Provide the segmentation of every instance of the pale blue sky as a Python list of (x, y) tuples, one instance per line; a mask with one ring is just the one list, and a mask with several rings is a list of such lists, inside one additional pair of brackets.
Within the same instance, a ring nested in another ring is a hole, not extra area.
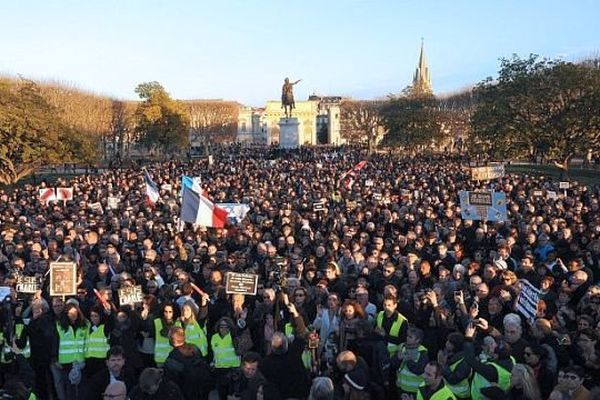
[(67, 0), (13, 1), (5, 0), (0, 3), (0, 74), (19, 74), (36, 79), (58, 80), (94, 92), (125, 99), (136, 99), (134, 88), (139, 82), (157, 80), (177, 99), (223, 98), (251, 105), (263, 105), (267, 99), (278, 99), (283, 78), (304, 79), (295, 89), (296, 99), (304, 99), (311, 93), (371, 98), (401, 91), (410, 82), (418, 57), (421, 36), (425, 38), (425, 47), (435, 93), (455, 91), (497, 73), (499, 57), (509, 57), (513, 52), (525, 57), (530, 53), (573, 60), (600, 54), (600, 1), (511, 0), (391, 1), (347, 0), (215, 0), (211, 1), (155, 0)]

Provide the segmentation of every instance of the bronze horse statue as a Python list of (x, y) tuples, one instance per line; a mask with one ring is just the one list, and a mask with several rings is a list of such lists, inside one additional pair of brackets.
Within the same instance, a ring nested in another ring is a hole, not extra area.
[(295, 104), (293, 92), (293, 86), (302, 80), (300, 79), (290, 84), (289, 78), (285, 78), (285, 80), (282, 89), (281, 101), (282, 105), (281, 108), (283, 108), (285, 113), (286, 118), (291, 118), (292, 113), (292, 109), (295, 109)]

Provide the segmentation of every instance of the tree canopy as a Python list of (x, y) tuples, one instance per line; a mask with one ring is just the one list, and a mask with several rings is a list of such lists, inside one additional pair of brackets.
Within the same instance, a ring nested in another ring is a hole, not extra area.
[(345, 100), (340, 105), (340, 132), (342, 137), (352, 142), (362, 142), (367, 143), (368, 153), (371, 154), (376, 143), (377, 137), (383, 127), (381, 111), (383, 103), (378, 101), (365, 101)]
[(97, 154), (97, 142), (94, 137), (66, 123), (61, 117), (61, 110), (49, 103), (42, 94), (38, 85), (31, 81), (25, 80), (14, 82), (7, 80), (0, 80), (0, 183), (7, 184), (12, 184), (29, 174), (38, 166), (44, 163), (52, 163), (78, 161), (90, 161), (95, 159)]
[(550, 159), (560, 162), (565, 168), (572, 156), (584, 154), (589, 150), (598, 151), (600, 144), (600, 70), (585, 64), (575, 64), (557, 60), (539, 59), (538, 55), (531, 55), (525, 60), (514, 55), (511, 59), (502, 59), (498, 79), (489, 78), (480, 83), (475, 90), (477, 106), (472, 118), (473, 134), (471, 138), (472, 148), (487, 151), (496, 156), (515, 157), (526, 156), (533, 157), (541, 153)]
[(172, 99), (166, 91), (159, 83), (154, 81), (139, 84), (135, 90), (143, 101), (138, 106), (136, 112), (136, 119), (137, 123), (136, 130), (139, 136), (139, 142), (149, 148), (155, 147), (164, 152), (173, 152), (182, 148), (186, 147), (189, 141), (189, 118), (185, 107), (183, 103)]

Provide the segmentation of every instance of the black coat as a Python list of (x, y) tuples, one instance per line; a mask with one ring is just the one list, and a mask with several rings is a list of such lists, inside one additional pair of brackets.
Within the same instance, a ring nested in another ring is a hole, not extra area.
[[(107, 367), (105, 367), (92, 376), (86, 383), (84, 389), (84, 400), (103, 400), (102, 394), (110, 382), (110, 374)], [(130, 392), (137, 382), (137, 379), (134, 373), (126, 365), (122, 370), (121, 375), (117, 379), (125, 383), (128, 392)]]
[(184, 400), (184, 398), (179, 387), (175, 383), (163, 378), (158, 389), (155, 393), (151, 395), (142, 391), (138, 384), (130, 393), (128, 398), (131, 400)]
[(30, 323), (24, 328), (24, 335), (23, 339), (28, 338), (30, 343), (31, 351), (31, 356), (30, 361), (32, 365), (49, 365), (51, 361), (52, 355), (58, 354), (58, 350), (57, 345), (58, 341), (57, 336), (57, 332), (55, 326), (56, 323), (50, 315), (46, 313), (36, 319), (31, 319)]
[(190, 400), (203, 399), (207, 397), (213, 382), (211, 373), (209, 367), (203, 358), (199, 349), (194, 345), (186, 345), (173, 349), (170, 353), (164, 365), (165, 376), (179, 386), (185, 399)]
[(302, 337), (297, 337), (294, 341), (289, 344), (288, 351), (283, 354), (277, 354), (273, 353), (267, 356), (262, 362), (259, 369), (267, 380), (276, 386), (282, 398), (303, 398), (308, 396), (311, 384), (308, 373), (303, 364), (301, 358), (306, 342)]

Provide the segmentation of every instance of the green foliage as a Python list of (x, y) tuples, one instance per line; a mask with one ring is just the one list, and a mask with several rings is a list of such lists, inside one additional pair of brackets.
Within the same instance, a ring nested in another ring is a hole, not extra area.
[(400, 146), (414, 150), (419, 147), (431, 144), (433, 140), (439, 140), (443, 138), (444, 134), (444, 124), (446, 112), (441, 110), (439, 106), (439, 102), (432, 96), (408, 96), (405, 91), (405, 95), (398, 97), (392, 97), (384, 107), (382, 113), (384, 118), (383, 121), (387, 131), (381, 144), (389, 146)]
[(5, 81), (0, 81), (0, 184), (13, 184), (30, 173), (40, 164), (82, 160), (93, 156), (97, 147), (90, 139), (88, 135), (75, 131), (69, 127), (59, 118), (57, 109), (48, 103), (41, 93), (37, 85), (31, 81), (23, 80), (17, 83)]
[(189, 141), (189, 118), (183, 103), (173, 100), (161, 85), (157, 82), (149, 82), (138, 85), (135, 91), (143, 101), (138, 106), (136, 112), (137, 125), (136, 130), (139, 136), (139, 141), (148, 148), (156, 147), (165, 152), (174, 152), (186, 147)]
[(600, 70), (584, 65), (579, 65), (553, 60), (540, 59), (535, 54), (526, 59), (521, 59), (514, 55), (511, 59), (502, 59), (498, 79), (494, 81), (489, 78), (480, 83), (475, 90), (477, 108), (472, 117), (472, 126), (471, 147), (480, 151), (486, 151), (495, 156), (514, 157), (533, 157), (541, 153), (566, 165), (571, 157), (577, 154), (584, 154), (588, 148), (598, 152), (600, 144)]

